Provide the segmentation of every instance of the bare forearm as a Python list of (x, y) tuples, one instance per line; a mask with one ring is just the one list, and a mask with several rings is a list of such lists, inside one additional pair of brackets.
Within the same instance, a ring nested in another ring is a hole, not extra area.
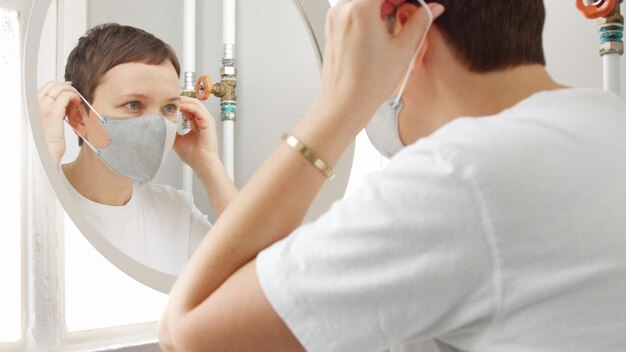
[[(231, 275), (237, 270), (255, 257), (260, 251), (289, 234), (300, 224), (314, 198), (327, 178), (299, 153), (283, 143), (268, 159), (253, 176), (218, 220), (213, 228), (192, 257), (184, 272), (180, 276), (171, 293), (170, 303), (178, 305), (168, 307), (181, 313), (187, 312), (200, 304)], [(334, 166), (346, 148), (363, 126), (358, 123), (351, 123), (354, 119), (346, 118), (345, 113), (327, 108), (318, 104), (313, 106), (302, 121), (292, 132), (298, 138), (312, 149), (330, 165)]]
[[(259, 304), (266, 307), (264, 311), (244, 316), (240, 322), (237, 318), (232, 325), (251, 324), (236, 331), (218, 328), (222, 320), (235, 314), (241, 302), (252, 301), (259, 297), (265, 298), (255, 273), (251, 269), (257, 264), (253, 260), (260, 251), (286, 236), (299, 226), (310, 205), (327, 178), (297, 151), (282, 143), (255, 174), (221, 216), (194, 254), (174, 285), (162, 324), (178, 329), (173, 335), (191, 334), (184, 341), (203, 339), (196, 346), (209, 346), (204, 342), (227, 336), (231, 341), (245, 339), (257, 328), (265, 324), (262, 317), (270, 315), (282, 322), (267, 300)], [(319, 100), (310, 108), (305, 117), (291, 133), (333, 168), (346, 148), (384, 100), (392, 94), (415, 49), (418, 37), (424, 32), (426, 17), (423, 12), (406, 22), (404, 31), (392, 37), (380, 18), (380, 0), (353, 0), (339, 3), (328, 13), (326, 31), (327, 40), (322, 77), (322, 88)], [(271, 324), (272, 329), (288, 330), (285, 325)], [(257, 287), (252, 295), (245, 295), (251, 287)], [(206, 336), (213, 331), (215, 336)], [(255, 342), (264, 340), (260, 336)]]
[(216, 217), (220, 217), (223, 212), (234, 199), (237, 195), (238, 191), (236, 187), (230, 178), (220, 161), (218, 160), (211, 165), (205, 167), (200, 170), (194, 170), (196, 175), (203, 185), (215, 213)]

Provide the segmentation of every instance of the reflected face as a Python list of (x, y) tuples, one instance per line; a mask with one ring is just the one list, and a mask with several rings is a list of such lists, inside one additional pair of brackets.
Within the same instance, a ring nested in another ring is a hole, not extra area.
[[(141, 63), (126, 63), (118, 65), (109, 70), (102, 78), (100, 83), (95, 90), (92, 105), (99, 114), (111, 118), (125, 118), (160, 113), (169, 120), (177, 122), (177, 112), (181, 103), (179, 78), (174, 67), (168, 60), (158, 65), (152, 65)], [(102, 148), (108, 146), (108, 137), (98, 118), (93, 112), (89, 111), (89, 116), (84, 121), (87, 132), (88, 139), (96, 148)]]

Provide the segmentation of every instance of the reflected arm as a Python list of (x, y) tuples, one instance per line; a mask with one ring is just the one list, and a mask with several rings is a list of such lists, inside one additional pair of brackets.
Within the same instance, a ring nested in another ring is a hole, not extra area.
[(217, 219), (221, 215), (226, 208), (233, 200), (237, 196), (238, 190), (230, 178), (220, 160), (215, 160), (211, 165), (194, 169), (194, 172), (203, 185), (211, 204)]
[(218, 218), (239, 192), (228, 175), (219, 157), (215, 124), (215, 120), (204, 105), (196, 98), (182, 97), (182, 102), (180, 108), (186, 115), (193, 127), (192, 131), (185, 135), (178, 135), (174, 144), (174, 148), (183, 161), (191, 166), (207, 193), (216, 216)]

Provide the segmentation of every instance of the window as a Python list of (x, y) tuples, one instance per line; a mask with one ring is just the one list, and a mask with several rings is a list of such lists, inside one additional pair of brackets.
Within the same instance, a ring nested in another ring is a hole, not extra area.
[(155, 322), (159, 320), (167, 302), (167, 295), (149, 288), (131, 278), (119, 270), (98, 252), (94, 248), (75, 226), (70, 218), (65, 215), (65, 293), (66, 323), (69, 333), (75, 332), (148, 322)]
[[(3, 135), (0, 139), (0, 159), (6, 172), (2, 173), (2, 234), (0, 244), (0, 351), (21, 351), (25, 347), (49, 350), (103, 350), (136, 344), (138, 350), (154, 349), (156, 320), (160, 318), (167, 296), (146, 287), (127, 276), (105, 260), (90, 245), (66, 216), (52, 191), (33, 145), (26, 112), (23, 108), (21, 73), (22, 29), (21, 14), (27, 13), (31, 3), (26, 1), (0, 2), (0, 94), (3, 104)], [(65, 41), (57, 40), (57, 33), (63, 25), (57, 9), (86, 6), (83, 0), (52, 1), (44, 26), (37, 69), (28, 71), (38, 73), (38, 88), (48, 81), (58, 79), (57, 52)], [(93, 267), (85, 271), (85, 264)], [(74, 14), (62, 13), (67, 17)], [(19, 10), (3, 8), (13, 7)]]
[(22, 139), (22, 134), (24, 127), (21, 108), (20, 45), (20, 34), (18, 18), (18, 12), (10, 9), (0, 8), (0, 78), (0, 95), (3, 100), (3, 136), (0, 140), (0, 157), (4, 170), (11, 170), (2, 174), (2, 199), (3, 203), (1, 217), (3, 226), (0, 238), (0, 281), (2, 285), (0, 298), (0, 342), (13, 342), (21, 339), (21, 260), (22, 206), (21, 201)]

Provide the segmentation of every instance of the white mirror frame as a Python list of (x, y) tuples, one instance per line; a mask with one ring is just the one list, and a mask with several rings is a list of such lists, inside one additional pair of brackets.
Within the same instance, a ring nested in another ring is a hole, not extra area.
[[(59, 200), (72, 220), (91, 244), (106, 258), (118, 268), (136, 280), (154, 289), (164, 293), (168, 293), (177, 277), (154, 269), (135, 260), (118, 249), (103, 237), (100, 233), (83, 215), (79, 209), (68, 209), (76, 206), (72, 196), (63, 183), (49, 153), (43, 152), (48, 150), (40, 120), (37, 93), (37, 79), (39, 47), (42, 34), (43, 24), (52, 0), (34, 0), (30, 15), (28, 20), (24, 46), (22, 77), (24, 84), (23, 92), (35, 144), (48, 179)], [(326, 14), (330, 6), (329, 1), (311, 0), (293, 0), (298, 8), (309, 33), (320, 68), (322, 63), (323, 51), (325, 44), (324, 30)], [(347, 182), (351, 166), (345, 164), (341, 166), (344, 176), (342, 181)], [(352, 155), (354, 150), (352, 145), (346, 154)]]

